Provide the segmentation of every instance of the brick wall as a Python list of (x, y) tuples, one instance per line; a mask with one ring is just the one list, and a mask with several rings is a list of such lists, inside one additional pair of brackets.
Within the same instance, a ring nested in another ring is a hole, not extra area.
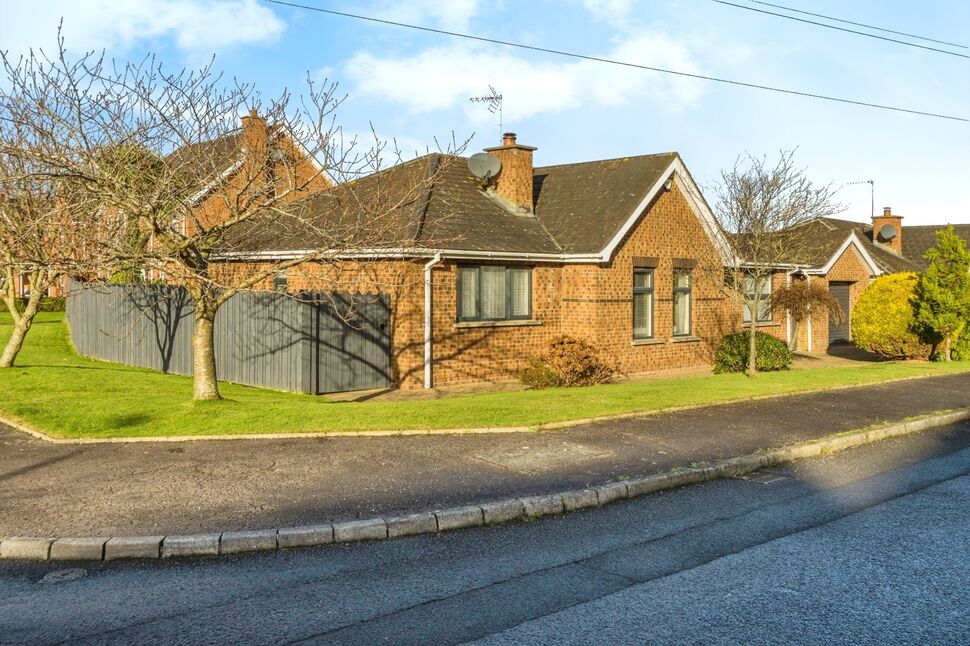
[[(854, 247), (850, 246), (843, 253), (825, 276), (812, 276), (811, 281), (816, 282), (820, 281), (827, 286), (829, 282), (850, 282), (850, 310), (854, 306), (862, 292), (872, 279), (868, 266)], [(826, 353), (829, 343), (829, 319), (828, 314), (817, 313), (811, 317), (812, 353)], [(798, 351), (808, 351), (808, 326), (807, 321), (803, 323), (798, 336)], [(850, 316), (852, 312), (847, 312), (845, 316)]]
[(499, 159), (501, 163), (501, 168), (491, 190), (510, 205), (528, 213), (533, 211), (534, 188), (533, 155), (534, 147), (520, 145), (516, 143), (516, 134), (506, 132), (503, 136), (503, 146), (484, 149), (491, 155)]
[[(616, 359), (626, 373), (710, 365), (716, 344), (725, 331), (736, 328), (739, 315), (733, 318), (726, 308), (721, 286), (724, 275), (716, 252), (710, 243), (676, 182), (670, 192), (661, 194), (607, 266), (585, 265), (532, 264), (532, 311), (535, 324), (470, 327), (457, 323), (457, 263), (449, 260), (433, 269), (434, 386), (443, 386), (485, 381), (516, 380), (531, 356), (541, 353), (550, 340), (562, 333), (585, 338)], [(395, 382), (403, 389), (423, 388), (423, 266), (427, 259), (349, 263), (339, 268), (313, 263), (290, 269), (287, 274), (288, 291), (322, 290), (390, 293), (392, 306), (392, 361)], [(654, 339), (648, 344), (634, 344), (632, 326), (633, 267), (636, 257), (657, 257), (654, 279)], [(675, 258), (694, 259), (692, 297), (692, 336), (685, 341), (673, 340), (672, 281)], [(261, 268), (257, 265), (236, 264), (218, 270), (244, 272)], [(271, 279), (259, 287), (270, 289)]]
[[(285, 135), (273, 135), (266, 133), (266, 123), (264, 118), (248, 116), (244, 118), (244, 134), (241, 152), (245, 154), (246, 160), (241, 169), (228, 179), (226, 185), (218, 187), (195, 208), (194, 216), (202, 226), (207, 228), (224, 221), (230, 216), (230, 204), (248, 188), (265, 186), (271, 176), (278, 195), (292, 190), (285, 198), (287, 202), (304, 198), (313, 193), (330, 187), (330, 181), (320, 173), (312, 161)], [(273, 146), (278, 146), (288, 161), (284, 162), (273, 162), (268, 159), (267, 136), (271, 136)], [(183, 226), (187, 235), (194, 235), (199, 229), (190, 217)], [(260, 128), (264, 130), (262, 138), (255, 135), (252, 131)], [(307, 184), (299, 190), (292, 189)]]

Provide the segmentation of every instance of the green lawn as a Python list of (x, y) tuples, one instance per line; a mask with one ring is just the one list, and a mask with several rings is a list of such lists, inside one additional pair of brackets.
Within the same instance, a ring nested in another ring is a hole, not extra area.
[[(283, 393), (224, 383), (224, 402), (191, 402), (191, 380), (183, 377), (77, 357), (71, 348), (62, 314), (41, 314), (14, 369), (0, 371), (0, 413), (58, 438), (120, 437), (357, 430), (532, 426), (559, 421), (742, 399), (756, 396), (877, 382), (892, 379), (970, 370), (970, 364), (886, 363), (849, 368), (832, 368), (763, 374), (753, 380), (741, 375), (721, 375), (626, 383), (585, 388), (477, 394), (430, 401), (342, 403), (306, 395)], [(0, 316), (0, 341), (5, 341), (11, 330), (7, 314)]]

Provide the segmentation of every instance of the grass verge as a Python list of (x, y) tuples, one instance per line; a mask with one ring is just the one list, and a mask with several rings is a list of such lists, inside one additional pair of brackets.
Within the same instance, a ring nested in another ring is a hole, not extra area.
[[(486, 393), (429, 401), (397, 402), (335, 402), (313, 396), (277, 392), (231, 384), (221, 385), (225, 400), (217, 402), (192, 402), (190, 378), (83, 358), (72, 351), (62, 313), (41, 313), (15, 368), (0, 371), (0, 414), (58, 438), (88, 438), (211, 435), (332, 431), (394, 430), (534, 426), (576, 419), (655, 411), (670, 408), (728, 402), (755, 397), (867, 384), (902, 378), (949, 374), (970, 370), (970, 363), (880, 363), (848, 368), (830, 368), (761, 374), (754, 380), (741, 375), (716, 375), (625, 383), (585, 388)], [(0, 342), (5, 342), (11, 331), (9, 316), (0, 316)]]

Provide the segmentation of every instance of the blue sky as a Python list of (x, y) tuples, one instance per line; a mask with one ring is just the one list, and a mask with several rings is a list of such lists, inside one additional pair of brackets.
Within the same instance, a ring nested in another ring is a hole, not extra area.
[[(498, 118), (467, 100), (494, 85), (504, 94), (505, 129), (519, 133), (519, 142), (537, 146), (536, 163), (542, 165), (677, 150), (704, 188), (742, 153), (775, 156), (780, 149), (798, 147), (797, 158), (816, 182), (837, 184), (874, 179), (876, 208), (890, 206), (910, 224), (970, 222), (970, 124), (847, 106), (541, 54), (356, 21), (250, 0), (55, 0), (29, 3), (4, 0), (0, 47), (15, 52), (53, 45), (57, 22), (62, 16), (69, 48), (98, 48), (123, 61), (156, 50), (169, 65), (198, 65), (215, 53), (218, 67), (274, 96), (285, 87), (300, 91), (307, 74), (336, 80), (349, 95), (337, 119), (348, 132), (366, 132), (372, 122), (381, 136), (397, 138), (405, 149), (422, 149), (440, 139), (473, 137), (469, 153), (499, 142)], [(416, 0), (412, 2), (303, 0), (305, 4), (685, 71), (960, 116), (970, 117), (970, 60), (766, 16), (702, 0)], [(857, 0), (851, 1), (774, 0), (780, 4), (963, 44), (970, 42), (970, 3), (959, 1)], [(849, 219), (869, 219), (869, 185), (847, 185), (839, 193)]]

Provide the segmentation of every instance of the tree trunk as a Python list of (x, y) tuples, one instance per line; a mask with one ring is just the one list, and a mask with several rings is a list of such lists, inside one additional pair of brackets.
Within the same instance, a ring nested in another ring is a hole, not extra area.
[(214, 350), (214, 312), (209, 312), (197, 302), (194, 323), (192, 340), (193, 352), (193, 400), (217, 400), (221, 399), (218, 387)]
[(794, 320), (792, 324), (792, 335), (791, 339), (789, 343), (789, 350), (796, 351), (798, 346), (798, 333), (799, 335), (801, 321)]
[(944, 345), (943, 354), (945, 362), (951, 362), (951, 340), (952, 334), (947, 334), (944, 338)]
[(24, 311), (19, 317), (14, 316), (14, 326), (13, 331), (0, 357), (0, 369), (13, 367), (16, 359), (23, 346), (24, 339), (29, 331), (39, 308), (40, 300), (40, 293), (32, 290)]
[(753, 377), (757, 375), (756, 358), (756, 334), (757, 328), (756, 319), (756, 315), (754, 311), (752, 311), (752, 320), (749, 329), (749, 357), (747, 373), (748, 377)]

